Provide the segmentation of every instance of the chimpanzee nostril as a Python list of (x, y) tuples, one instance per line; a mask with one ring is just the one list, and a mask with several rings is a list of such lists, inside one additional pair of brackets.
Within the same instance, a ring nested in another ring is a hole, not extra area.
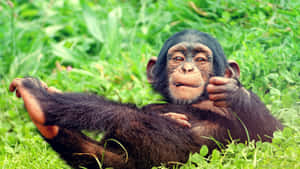
[(189, 63), (184, 63), (184, 65), (182, 67), (183, 72), (192, 72), (194, 70), (194, 66)]

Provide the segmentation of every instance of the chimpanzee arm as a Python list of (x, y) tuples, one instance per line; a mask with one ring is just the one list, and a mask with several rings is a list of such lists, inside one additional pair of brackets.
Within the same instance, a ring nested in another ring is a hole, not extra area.
[(283, 129), (283, 125), (273, 116), (271, 114), (264, 103), (260, 99), (256, 94), (251, 91), (247, 90), (243, 87), (241, 87), (236, 91), (235, 91), (229, 99), (230, 105), (231, 110), (236, 114), (237, 118), (239, 118), (240, 122), (244, 124), (248, 131), (251, 139), (266, 141), (271, 141), (274, 131)]
[[(245, 89), (240, 83), (238, 79), (218, 77), (210, 78), (210, 83), (207, 88), (209, 95), (210, 100), (214, 101), (215, 105), (221, 107), (225, 106), (240, 122), (243, 127), (241, 132), (245, 133), (246, 128), (251, 140), (252, 139), (258, 140), (261, 139), (264, 141), (270, 141), (274, 131), (278, 130), (283, 128), (282, 124), (270, 114), (264, 103), (260, 100), (258, 96), (252, 92)], [(239, 136), (239, 131), (235, 131), (237, 136)]]

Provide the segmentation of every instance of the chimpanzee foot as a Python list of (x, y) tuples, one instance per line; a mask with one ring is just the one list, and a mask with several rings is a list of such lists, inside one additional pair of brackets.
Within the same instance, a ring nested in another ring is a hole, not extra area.
[[(46, 118), (44, 113), (41, 108), (39, 103), (35, 96), (31, 94), (29, 90), (24, 87), (23, 82), (25, 80), (35, 80), (37, 79), (27, 78), (17, 78), (12, 81), (12, 82), (9, 87), (9, 90), (12, 92), (16, 91), (16, 96), (23, 99), (25, 106), (25, 107), (28, 112), (30, 117), (39, 130), (43, 136), (49, 139), (53, 138), (54, 137), (58, 134), (59, 127), (57, 126), (45, 126)], [(51, 89), (47, 87), (46, 83), (43, 82), (40, 84), (50, 92), (58, 92), (58, 90), (54, 88), (51, 88)]]

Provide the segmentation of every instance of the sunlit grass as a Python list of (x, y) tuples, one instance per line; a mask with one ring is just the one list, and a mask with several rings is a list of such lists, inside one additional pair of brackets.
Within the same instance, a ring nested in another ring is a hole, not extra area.
[[(0, 159), (0, 167), (7, 169), (22, 168), (35, 168), (39, 169), (68, 168), (42, 139), (27, 115), (21, 101), (7, 91), (9, 83), (14, 77), (33, 76), (39, 77), (50, 85), (66, 91), (87, 91), (96, 93), (121, 102), (133, 102), (140, 106), (159, 101), (160, 97), (151, 90), (145, 75), (145, 68), (147, 61), (150, 57), (158, 55), (160, 48), (168, 37), (178, 31), (185, 29), (197, 29), (213, 35), (220, 41), (228, 58), (237, 60), (241, 68), (241, 80), (245, 87), (252, 90), (260, 96), (275, 116), (283, 122), (287, 128), (282, 132), (276, 132), (272, 143), (259, 143), (237, 144), (233, 142), (221, 151), (214, 150), (207, 158), (205, 148), (193, 155), (185, 165), (179, 164), (177, 168), (196, 168), (196, 164), (201, 168), (300, 168), (300, 77), (300, 10), (300, 1), (256, 1), (252, 0), (242, 1), (231, 0), (213, 1), (209, 0), (191, 1), (174, 0), (164, 1), (81, 1), (77, 0), (55, 1), (36, 0), (32, 1), (0, 1)], [(68, 66), (72, 66), (72, 71), (66, 71)]]

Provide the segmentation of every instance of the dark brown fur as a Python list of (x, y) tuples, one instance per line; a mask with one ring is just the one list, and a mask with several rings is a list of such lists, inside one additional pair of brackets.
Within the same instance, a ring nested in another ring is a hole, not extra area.
[[(94, 155), (101, 161), (103, 153), (105, 140), (113, 138), (119, 141), (126, 149), (129, 156), (128, 161), (125, 161), (125, 152), (118, 144), (110, 142), (105, 150), (103, 165), (106, 167), (123, 168), (136, 168), (138, 169), (147, 168), (171, 161), (186, 162), (190, 152), (198, 152), (202, 145), (206, 144), (211, 149), (218, 147), (209, 137), (212, 137), (221, 143), (225, 143), (230, 140), (228, 134), (229, 132), (233, 139), (238, 139), (243, 143), (247, 138), (246, 131), (240, 121), (244, 122), (251, 139), (269, 141), (274, 131), (283, 127), (268, 111), (263, 103), (259, 100), (257, 96), (251, 93), (251, 99), (244, 99), (243, 91), (238, 91), (236, 95), (239, 101), (233, 108), (235, 113), (217, 112), (195, 108), (189, 105), (159, 104), (148, 105), (140, 109), (133, 105), (116, 103), (95, 95), (75, 93), (49, 93), (40, 85), (36, 79), (28, 78), (23, 81), (23, 85), (38, 100), (47, 119), (46, 125), (58, 125), (60, 128), (59, 134), (53, 139), (46, 139), (53, 149), (59, 153), (69, 164), (75, 168), (82, 166), (89, 168), (97, 168), (97, 163), (92, 155)], [(168, 112), (185, 113), (191, 120), (192, 128), (180, 127), (175, 121), (159, 114)], [(99, 143), (90, 139), (81, 133), (80, 130), (104, 131), (106, 133), (103, 141)]]
[[(254, 140), (271, 141), (273, 132), (284, 127), (269, 112), (266, 107), (254, 93), (246, 90), (239, 84), (230, 88), (233, 92), (229, 93), (227, 101), (230, 105), (226, 108), (217, 107), (207, 101), (208, 97), (205, 91), (196, 102), (201, 104), (196, 106), (190, 104), (186, 105), (170, 104), (154, 104), (139, 108), (131, 104), (123, 104), (107, 100), (103, 97), (90, 94), (78, 93), (49, 93), (36, 79), (27, 78), (22, 81), (23, 89), (29, 91), (37, 100), (46, 118), (46, 125), (54, 125), (59, 126), (59, 133), (52, 139), (45, 139), (60, 156), (70, 165), (75, 168), (82, 166), (89, 168), (98, 168), (97, 159), (102, 162), (103, 167), (112, 167), (116, 169), (148, 169), (155, 165), (166, 164), (171, 161), (186, 162), (191, 152), (198, 152), (202, 145), (207, 145), (210, 150), (218, 147), (213, 139), (223, 144), (228, 143), (232, 138), (244, 142), (249, 139)], [(201, 43), (209, 47), (214, 55), (213, 66), (213, 76), (223, 76), (228, 64), (222, 49), (218, 42), (207, 34), (192, 30), (188, 30), (176, 34), (168, 39), (161, 51), (154, 68), (148, 75), (153, 74), (153, 88), (165, 97), (169, 103), (172, 99), (169, 94), (168, 85), (167, 60), (166, 56), (169, 48), (182, 41)], [(182, 113), (188, 117), (191, 128), (180, 126), (176, 121), (161, 114), (171, 112)], [(80, 130), (100, 131), (106, 132), (104, 138), (99, 142), (93, 140), (82, 134)], [(112, 141), (107, 142), (108, 138), (118, 140), (126, 149), (128, 157), (120, 145)]]

